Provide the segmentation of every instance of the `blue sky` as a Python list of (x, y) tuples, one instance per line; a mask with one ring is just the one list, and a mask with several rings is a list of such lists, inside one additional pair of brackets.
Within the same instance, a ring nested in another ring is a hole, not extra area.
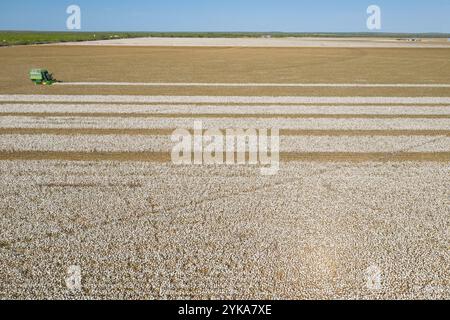
[(82, 31), (267, 31), (302, 32), (366, 32), (366, 8), (372, 4), (380, 5), (382, 12), (382, 32), (441, 32), (450, 33), (450, 0), (277, 0), (119, 0), (40, 0), (36, 1), (22, 0), (0, 0), (0, 30), (65, 30), (67, 17), (66, 8), (72, 4), (80, 5), (82, 12)]

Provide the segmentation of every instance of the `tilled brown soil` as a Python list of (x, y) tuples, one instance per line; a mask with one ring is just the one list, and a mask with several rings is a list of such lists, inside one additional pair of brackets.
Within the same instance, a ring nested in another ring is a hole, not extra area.
[(37, 67), (48, 68), (60, 80), (67, 82), (115, 82), (119, 81), (136, 82), (146, 82), (269, 83), (385, 83), (447, 84), (450, 78), (450, 49), (370, 48), (244, 48), (184, 47), (180, 48), (166, 47), (51, 46), (32, 46), (0, 48), (0, 56), (4, 76), (0, 78), (0, 93), (45, 94), (121, 94), (144, 95), (320, 95), (343, 96), (446, 96), (450, 94), (450, 88), (247, 88), (179, 87), (90, 87), (34, 86), (28, 79), (28, 70)]

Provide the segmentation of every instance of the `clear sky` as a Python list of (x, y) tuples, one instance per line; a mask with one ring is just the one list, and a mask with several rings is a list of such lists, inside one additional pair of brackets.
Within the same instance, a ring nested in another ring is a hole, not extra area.
[(66, 8), (72, 4), (80, 5), (82, 12), (82, 31), (252, 31), (317, 32), (366, 32), (367, 7), (372, 4), (380, 5), (382, 12), (382, 32), (439, 32), (450, 33), (450, 0), (285, 0), (70, 0), (39, 0), (35, 1), (25, 0), (0, 0), (0, 30), (65, 30), (67, 17)]

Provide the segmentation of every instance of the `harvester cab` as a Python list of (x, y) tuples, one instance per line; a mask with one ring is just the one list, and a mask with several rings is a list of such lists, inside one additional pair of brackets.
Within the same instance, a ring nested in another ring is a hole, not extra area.
[(30, 80), (36, 84), (37, 85), (51, 85), (56, 82), (58, 82), (52, 77), (54, 76), (47, 71), (49, 70), (41, 69), (32, 69), (29, 74)]

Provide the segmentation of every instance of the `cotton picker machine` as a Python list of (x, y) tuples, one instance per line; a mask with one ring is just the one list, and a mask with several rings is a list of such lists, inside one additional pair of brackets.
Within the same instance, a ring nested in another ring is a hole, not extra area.
[(60, 81), (58, 81), (52, 77), (54, 76), (47, 71), (49, 70), (41, 69), (31, 69), (29, 73), (30, 80), (33, 82), (37, 85), (51, 85)]

